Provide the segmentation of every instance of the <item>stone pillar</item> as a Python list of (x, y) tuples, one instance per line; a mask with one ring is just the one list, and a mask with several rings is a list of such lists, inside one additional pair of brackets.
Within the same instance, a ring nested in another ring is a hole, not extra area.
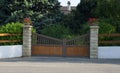
[(90, 26), (90, 56), (91, 60), (93, 58), (98, 58), (98, 34), (99, 26), (95, 25), (97, 26)]
[(32, 26), (28, 25), (24, 25), (23, 28), (23, 43), (22, 56), (25, 57), (31, 56), (31, 38), (32, 32), (31, 34), (32, 28)]

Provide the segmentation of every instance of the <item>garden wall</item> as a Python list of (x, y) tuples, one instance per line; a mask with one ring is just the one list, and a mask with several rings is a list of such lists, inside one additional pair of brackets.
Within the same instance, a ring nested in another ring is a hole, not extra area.
[(120, 59), (120, 46), (115, 46), (111, 47), (113, 46), (108, 46), (104, 47), (100, 46), (98, 49), (98, 58), (107, 59)]
[(0, 58), (8, 58), (21, 57), (22, 55), (22, 45), (12, 45), (10, 46), (0, 46)]

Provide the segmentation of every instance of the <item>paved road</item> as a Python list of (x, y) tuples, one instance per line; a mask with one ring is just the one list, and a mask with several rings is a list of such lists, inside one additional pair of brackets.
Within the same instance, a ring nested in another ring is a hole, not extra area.
[(1, 59), (0, 62), (0, 73), (120, 73), (120, 60), (106, 60), (104, 59), (105, 60), (98, 59), (100, 60), (95, 59), (91, 59), (79, 58), (70, 58), (54, 57), (30, 57), (32, 58), (28, 57), (30, 58), (21, 58), (5, 59)]

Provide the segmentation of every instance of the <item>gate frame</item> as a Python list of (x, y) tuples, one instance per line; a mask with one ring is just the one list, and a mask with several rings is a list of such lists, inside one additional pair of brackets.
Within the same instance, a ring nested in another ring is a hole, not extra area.
[[(38, 55), (42, 56), (57, 56), (68, 57), (68, 56), (71, 57), (87, 57), (88, 59), (90, 51), (89, 44), (90, 43), (89, 40), (89, 34), (87, 34), (77, 37), (73, 39), (68, 39), (70, 40), (65, 39), (61, 40), (62, 39), (58, 39), (41, 34), (33, 33), (32, 34), (32, 41), (33, 39), (32, 44), (32, 55), (34, 56)], [(56, 55), (55, 54), (55, 49), (54, 49), (56, 46), (56, 52), (58, 52), (57, 50), (57, 46), (60, 46), (61, 48), (61, 53), (62, 51), (61, 55), (56, 54)], [(47, 46), (51, 46), (49, 48), (51, 49), (46, 49), (49, 47)], [(53, 47), (53, 50), (50, 48)], [(45, 49), (47, 50), (45, 52), (44, 48)], [(71, 52), (74, 51), (75, 51), (76, 49), (76, 52)], [(37, 51), (40, 50), (42, 51)], [(44, 49), (42, 49), (43, 47)], [(52, 51), (54, 52), (51, 52)], [(45, 53), (42, 53), (43, 52)]]

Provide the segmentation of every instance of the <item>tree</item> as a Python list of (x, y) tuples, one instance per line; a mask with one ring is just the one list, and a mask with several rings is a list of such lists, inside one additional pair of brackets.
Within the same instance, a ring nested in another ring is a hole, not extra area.
[(120, 1), (118, 0), (97, 0), (97, 5), (95, 9), (94, 10), (96, 11), (94, 11), (98, 17), (107, 18), (116, 18), (114, 19), (119, 18), (120, 20), (120, 12), (119, 14), (120, 8)]
[(83, 23), (85, 22), (89, 19), (88, 18), (94, 17), (101, 18), (109, 18), (120, 19), (120, 12), (119, 14), (120, 8), (120, 0), (81, 0), (81, 2), (77, 7), (76, 13), (76, 17), (80, 19), (81, 18), (82, 20), (83, 21), (80, 20), (82, 24)]
[(62, 39), (66, 38), (69, 39), (71, 34), (69, 30), (69, 28), (67, 28), (64, 26), (60, 24), (52, 24), (45, 27), (45, 28), (41, 30), (41, 33), (45, 35), (57, 38)]
[[(50, 16), (51, 16), (50, 14), (54, 15), (52, 17), (52, 18), (56, 16), (56, 12), (57, 13), (59, 12), (60, 4), (58, 1), (59, 0), (0, 0), (0, 9), (1, 7), (0, 12), (0, 24), (5, 24), (11, 22), (15, 22), (17, 21), (22, 22), (23, 18), (27, 17), (31, 17), (32, 20), (35, 27), (39, 29), (38, 27), (40, 27), (44, 24), (45, 24), (45, 20), (44, 22), (43, 19), (48, 20), (49, 20)], [(44, 23), (42, 23), (43, 21)]]
[(111, 25), (115, 27), (117, 32), (119, 33), (120, 31), (120, 24), (119, 26), (120, 20), (120, 11), (119, 13), (120, 9), (120, 0), (81, 0), (81, 1), (78, 5), (75, 12), (68, 15), (64, 22), (65, 22), (65, 25), (70, 28), (73, 32), (73, 33), (78, 34), (82, 34), (80, 31), (80, 29), (83, 29), (86, 24), (87, 27), (86, 23), (87, 23), (89, 18), (98, 18), (100, 20), (104, 20), (104, 22)]
[(97, 0), (80, 0), (82, 1), (78, 4), (75, 15), (75, 19), (78, 20), (80, 24), (83, 24), (87, 22), (89, 18), (93, 17), (97, 17), (92, 13), (92, 10), (96, 7), (97, 3)]
[(108, 22), (106, 23), (109, 23), (116, 27), (116, 30), (119, 34), (120, 30), (120, 23), (119, 25), (120, 21), (120, 11), (119, 13), (120, 9), (120, 0), (97, 0), (97, 5), (95, 9), (93, 9), (94, 12), (92, 13), (97, 14), (95, 15), (102, 19), (104, 19)]
[(72, 33), (77, 34), (75, 33), (79, 33), (79, 26), (76, 21), (75, 18), (75, 11), (73, 11), (69, 14), (65, 15), (64, 16), (63, 18), (65, 19), (63, 19), (61, 24), (64, 24), (65, 27), (69, 27), (69, 28), (71, 32)]
[(66, 15), (63, 24), (64, 22), (65, 26), (70, 28), (72, 32), (72, 33), (77, 34), (81, 34), (80, 28), (81, 29), (82, 29), (84, 24), (87, 22), (90, 17), (95, 17), (92, 13), (92, 9), (96, 7), (96, 0), (81, 0), (81, 1), (78, 5), (76, 9), (76, 11), (72, 11), (69, 15)]

